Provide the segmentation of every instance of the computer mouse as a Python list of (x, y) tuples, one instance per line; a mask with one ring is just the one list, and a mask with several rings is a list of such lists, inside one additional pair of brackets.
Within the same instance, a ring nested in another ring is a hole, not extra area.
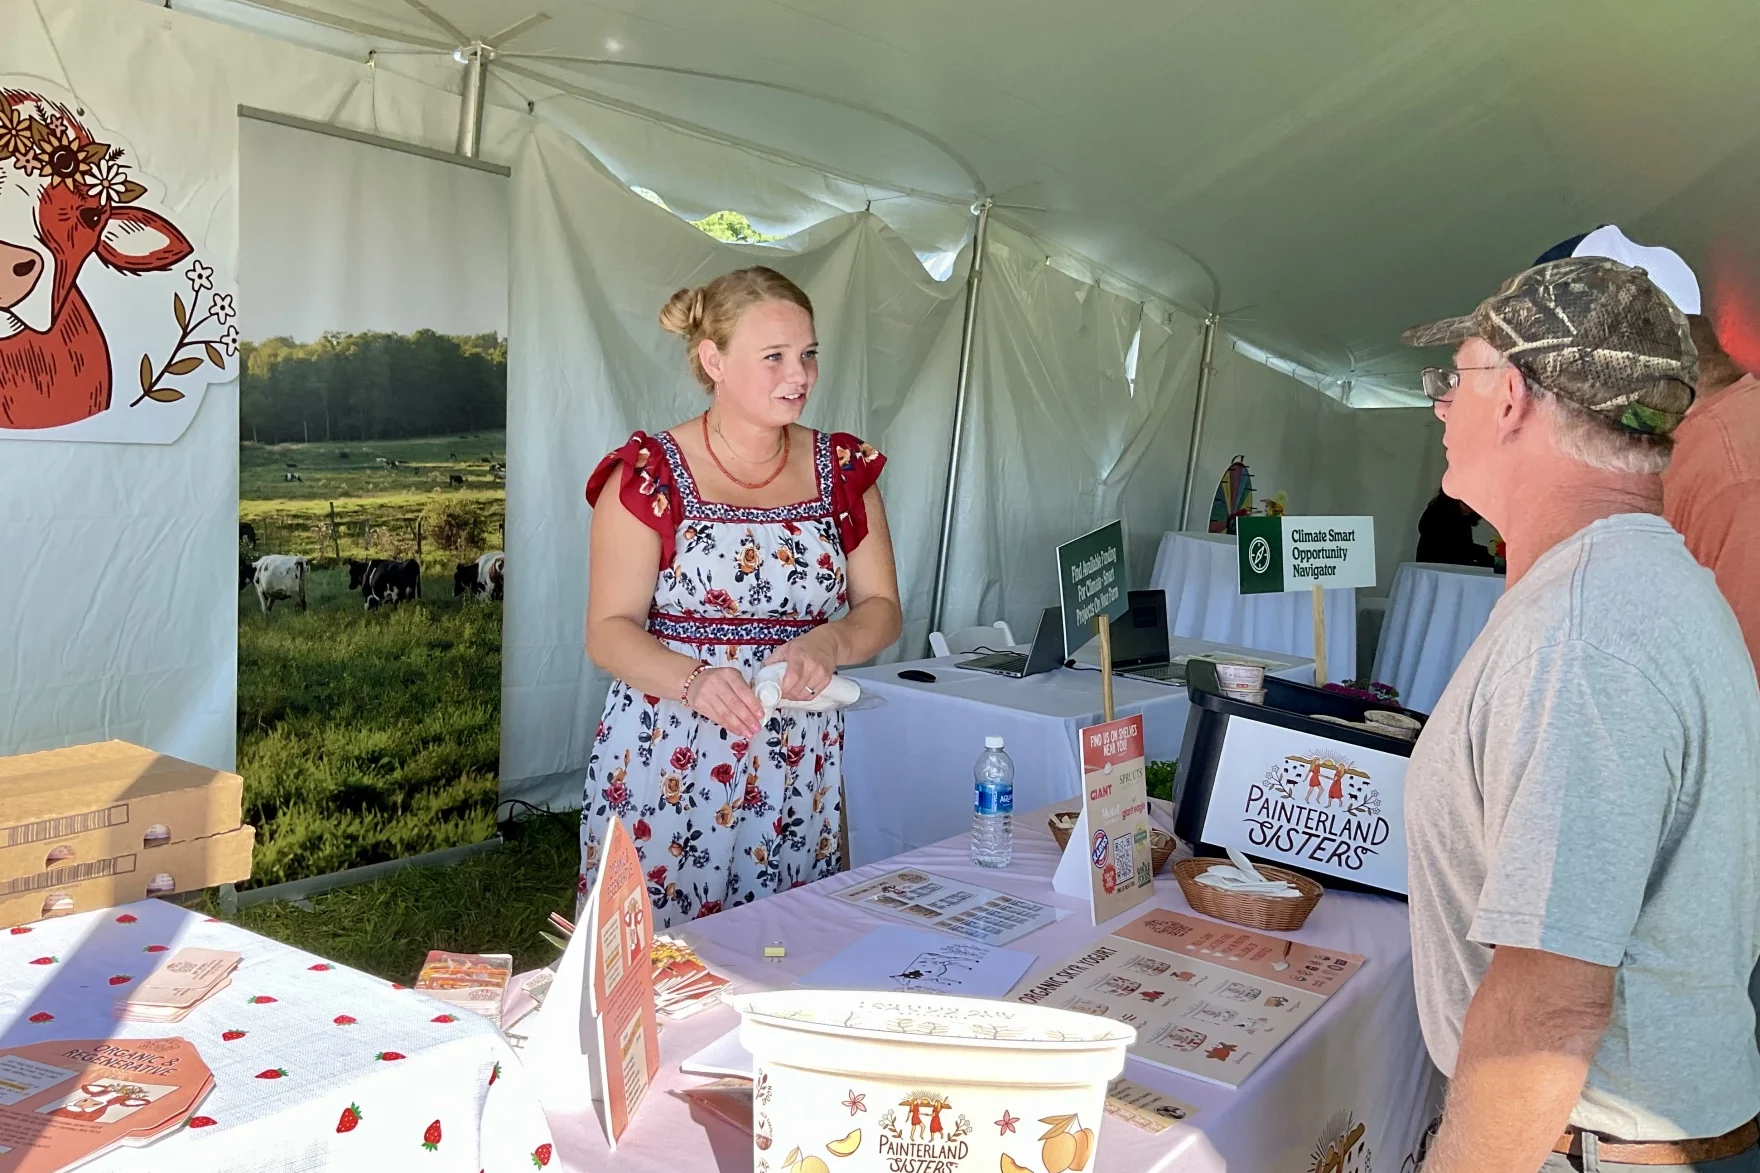
[(917, 669), (906, 669), (898, 672), (898, 678), (906, 680), (923, 683), (933, 683), (937, 682), (937, 677), (931, 673)]

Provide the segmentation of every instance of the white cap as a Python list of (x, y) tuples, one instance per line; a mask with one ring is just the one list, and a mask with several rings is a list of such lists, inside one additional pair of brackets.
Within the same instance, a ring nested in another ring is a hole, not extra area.
[(985, 738), (985, 745), (986, 749), (1001, 749), (1005, 748), (1005, 742), (1003, 737), (998, 735), (990, 735)]
[(1645, 270), (1650, 279), (1675, 305), (1684, 315), (1702, 313), (1700, 288), (1694, 272), (1679, 254), (1665, 247), (1640, 245), (1626, 237), (1618, 226), (1609, 224), (1598, 228), (1584, 236), (1572, 251), (1574, 257), (1603, 257)]

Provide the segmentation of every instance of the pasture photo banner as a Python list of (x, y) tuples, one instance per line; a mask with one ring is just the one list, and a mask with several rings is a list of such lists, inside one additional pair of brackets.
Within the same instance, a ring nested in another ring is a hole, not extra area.
[(245, 818), (259, 829), (252, 884), (280, 883), (478, 842), (495, 835), (500, 766), (502, 614), (506, 579), (505, 536), (508, 195), (506, 177), (487, 170), (249, 116), (240, 118), (240, 282), (247, 295), (240, 339), (238, 685), (238, 772), (245, 778)]

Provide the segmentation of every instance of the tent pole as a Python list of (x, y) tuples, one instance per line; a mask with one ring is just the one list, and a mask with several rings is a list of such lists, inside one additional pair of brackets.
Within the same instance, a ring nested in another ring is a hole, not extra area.
[(1179, 528), (1183, 531), (1189, 527), (1189, 512), (1197, 471), (1197, 464), (1206, 410), (1209, 387), (1214, 368), (1213, 360), (1214, 346), (1219, 319), (1218, 314), (1212, 313), (1204, 321), (1200, 370), (1197, 385), (1192, 429), (1188, 450), (1187, 465), (1181, 502)]
[(942, 623), (951, 534), (957, 501), (957, 492), (964, 422), (968, 398), (969, 379), (979, 293), (984, 259), (986, 255), (988, 220), (995, 200), (987, 197), (974, 207), (976, 214), (971, 262), (969, 269), (957, 371), (955, 408), (951, 439), (943, 520), (940, 531), (929, 626), (930, 631), (939, 630)]
[(486, 73), (493, 51), (491, 47), (479, 41), (455, 51), (455, 58), (466, 65), (457, 139), (457, 153), (472, 159), (478, 158), (484, 109)]

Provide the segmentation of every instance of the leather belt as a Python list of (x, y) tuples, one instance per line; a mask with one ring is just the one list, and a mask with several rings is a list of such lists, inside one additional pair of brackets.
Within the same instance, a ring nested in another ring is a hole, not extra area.
[[(1743, 1153), (1760, 1142), (1760, 1123), (1753, 1120), (1715, 1138), (1635, 1142), (1596, 1137), (1599, 1159), (1607, 1163), (1646, 1166), (1693, 1165), (1721, 1160)], [(1554, 1153), (1581, 1157), (1583, 1150), (1581, 1131), (1573, 1126), (1567, 1128), (1553, 1148)]]

